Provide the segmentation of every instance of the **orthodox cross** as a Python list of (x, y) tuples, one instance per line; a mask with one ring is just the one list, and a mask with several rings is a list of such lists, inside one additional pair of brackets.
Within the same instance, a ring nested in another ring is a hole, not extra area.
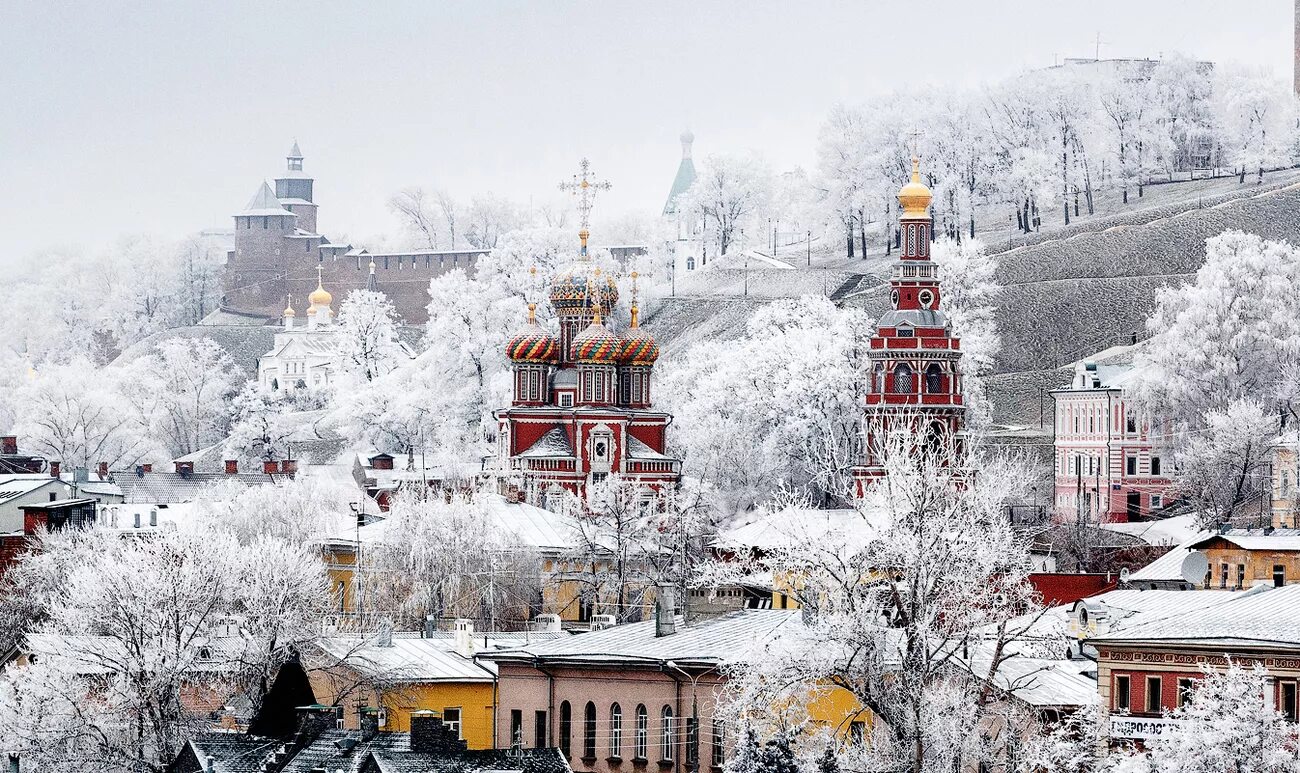
[(580, 227), (584, 230), (588, 229), (590, 212), (594, 205), (594, 200), (598, 191), (608, 190), (613, 186), (607, 181), (596, 181), (590, 178), (590, 164), (588, 159), (584, 158), (580, 161), (580, 174), (574, 175), (572, 181), (560, 184), (559, 189), (570, 193), (578, 198), (577, 207), (580, 219)]

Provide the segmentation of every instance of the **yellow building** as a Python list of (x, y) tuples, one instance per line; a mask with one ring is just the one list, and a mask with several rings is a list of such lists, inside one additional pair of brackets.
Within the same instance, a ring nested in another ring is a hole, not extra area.
[(1274, 447), (1273, 454), (1271, 476), (1272, 480), (1271, 519), (1274, 528), (1300, 528), (1300, 441), (1290, 439), (1281, 441)]
[(1208, 565), (1206, 589), (1235, 590), (1247, 589), (1261, 584), (1279, 587), (1300, 582), (1300, 533), (1293, 529), (1269, 529), (1236, 529), (1213, 535), (1191, 545), (1191, 549), (1202, 551), (1206, 556)]
[(457, 621), (457, 632), (426, 637), (415, 634), (383, 634), (367, 637), (347, 636), (321, 639), (310, 661), (308, 675), (318, 703), (341, 707), (345, 729), (359, 729), (362, 711), (379, 709), (381, 731), (409, 732), (411, 714), (416, 711), (437, 711), (445, 723), (453, 726), (470, 749), (494, 749), (496, 666), (491, 662), (477, 662), (474, 655), (487, 650), (507, 648), (568, 635), (561, 633), (500, 633), (475, 635), (469, 621)]

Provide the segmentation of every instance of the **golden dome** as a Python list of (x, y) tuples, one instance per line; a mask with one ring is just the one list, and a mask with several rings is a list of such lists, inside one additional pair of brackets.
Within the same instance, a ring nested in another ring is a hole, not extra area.
[(332, 303), (332, 295), (323, 288), (321, 275), (322, 269), (318, 266), (318, 286), (309, 296), (309, 302), (314, 306), (329, 307)]
[(925, 217), (932, 198), (931, 190), (921, 182), (919, 171), (919, 158), (913, 155), (911, 180), (901, 188), (897, 195), (903, 217)]
[(292, 303), (291, 296), (289, 296), (286, 307), (282, 313), (282, 317), (291, 318), (297, 315), (292, 307)]

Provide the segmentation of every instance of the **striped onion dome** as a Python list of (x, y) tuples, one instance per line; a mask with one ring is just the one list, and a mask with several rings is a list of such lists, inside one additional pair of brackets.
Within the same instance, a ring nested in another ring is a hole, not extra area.
[(639, 326), (638, 311), (638, 306), (634, 302), (631, 311), (631, 326), (626, 336), (621, 340), (618, 358), (621, 364), (632, 365), (653, 365), (657, 360), (660, 354), (660, 349), (652, 334)]
[(597, 364), (612, 364), (616, 362), (621, 346), (621, 340), (603, 324), (598, 315), (596, 320), (574, 339), (571, 350), (572, 359), (580, 363)]
[(540, 363), (553, 362), (558, 359), (559, 345), (558, 340), (538, 324), (535, 318), (535, 304), (529, 304), (529, 323), (506, 344), (506, 354), (509, 359), (518, 363)]

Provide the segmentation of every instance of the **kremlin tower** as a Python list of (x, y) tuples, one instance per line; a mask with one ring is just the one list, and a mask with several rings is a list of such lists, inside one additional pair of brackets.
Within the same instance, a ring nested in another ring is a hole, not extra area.
[(652, 335), (640, 326), (634, 272), (630, 327), (623, 336), (611, 329), (612, 313), (620, 295), (614, 279), (595, 266), (588, 254), (588, 217), (595, 186), (587, 180), (585, 161), (582, 178), (573, 188), (582, 196), (579, 206), (582, 223), (578, 260), (556, 273), (548, 295), (558, 321), (558, 337), (536, 322), (536, 303), (530, 303), (528, 322), (505, 346), (514, 373), (512, 406), (495, 412), (499, 425), (498, 468), (503, 474), (521, 476), (524, 495), (529, 502), (546, 507), (548, 497), (565, 491), (585, 497), (587, 486), (616, 474), (644, 485), (649, 492), (675, 487), (680, 477), (680, 462), (666, 455), (666, 430), (672, 416), (651, 409), (651, 381), (660, 350)]
[(892, 309), (881, 316), (870, 341), (871, 379), (867, 392), (866, 442), (867, 459), (853, 471), (860, 491), (885, 474), (882, 455), (889, 432), (905, 427), (923, 438), (927, 447), (952, 445), (960, 455), (964, 422), (964, 409), (958, 365), (961, 356), (960, 343), (942, 309), (938, 268), (930, 259), (932, 221), (928, 209), (932, 197), (929, 189), (920, 181), (919, 160), (914, 157), (911, 180), (899, 190), (901, 250), (891, 278)]

